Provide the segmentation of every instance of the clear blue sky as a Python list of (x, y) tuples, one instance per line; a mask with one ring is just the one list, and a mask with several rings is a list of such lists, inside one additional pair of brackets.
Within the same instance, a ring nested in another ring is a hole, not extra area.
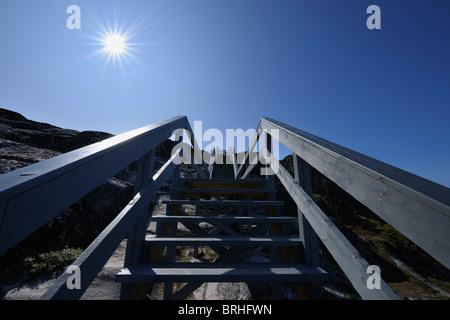
[[(117, 134), (178, 115), (187, 115), (192, 125), (195, 120), (203, 120), (203, 129), (256, 128), (260, 118), (268, 116), (444, 185), (450, 185), (450, 1), (446, 0), (269, 0), (174, 0), (170, 1), (130, 0), (119, 1), (107, 0), (84, 1), (72, 0), (1, 0), (0, 8), (0, 107), (12, 109), (32, 119), (78, 130), (100, 130)], [(115, 25), (130, 31), (127, 41), (130, 55), (123, 59), (122, 68), (116, 63), (105, 64), (107, 57), (95, 53), (103, 46), (94, 38), (102, 35), (102, 28)], [(367, 30), (367, 7), (373, 3), (381, 8), (381, 30)], [(81, 30), (69, 30), (66, 26), (68, 5), (78, 5), (81, 10)]]

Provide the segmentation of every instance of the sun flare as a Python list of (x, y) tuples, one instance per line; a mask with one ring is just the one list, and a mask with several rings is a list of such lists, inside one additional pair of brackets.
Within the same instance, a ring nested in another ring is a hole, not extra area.
[(127, 48), (126, 41), (125, 37), (123, 35), (116, 33), (112, 33), (114, 34), (107, 34), (103, 40), (104, 48), (105, 52), (115, 56), (124, 54)]

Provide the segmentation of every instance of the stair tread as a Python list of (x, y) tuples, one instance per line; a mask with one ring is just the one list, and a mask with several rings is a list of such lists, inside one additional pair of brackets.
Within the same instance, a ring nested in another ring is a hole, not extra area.
[(263, 179), (245, 179), (223, 178), (214, 178), (209, 179), (191, 179), (183, 178), (181, 184), (184, 187), (214, 188), (254, 188), (259, 189), (264, 188), (267, 184), (267, 180)]
[(281, 201), (253, 201), (233, 200), (166, 200), (161, 202), (164, 204), (181, 205), (185, 204), (206, 205), (239, 205), (237, 206), (244, 205), (267, 206), (283, 206), (285, 202)]
[(145, 238), (145, 245), (169, 245), (191, 246), (189, 245), (198, 246), (218, 245), (243, 246), (297, 246), (301, 241), (298, 236), (238, 236), (163, 236), (147, 235)]
[(165, 222), (260, 222), (279, 223), (283, 223), (296, 222), (296, 219), (292, 217), (280, 216), (281, 217), (263, 216), (174, 216), (158, 215), (151, 217), (152, 221)]
[(213, 193), (217, 192), (222, 193), (240, 193), (238, 192), (247, 193), (272, 193), (277, 191), (274, 189), (264, 189), (236, 188), (175, 188), (172, 190), (180, 192), (191, 192), (189, 193), (198, 192), (202, 192), (206, 193), (210, 192)]
[(116, 276), (116, 281), (121, 282), (151, 282), (156, 280), (162, 282), (166, 281), (183, 282), (193, 281), (210, 282), (232, 282), (236, 281), (257, 282), (270, 282), (275, 279), (278, 281), (315, 281), (322, 280), (327, 277), (327, 273), (321, 268), (306, 264), (296, 263), (275, 264), (271, 263), (236, 263), (228, 264), (206, 263), (172, 263), (164, 264), (161, 263), (157, 264), (143, 264), (130, 266), (121, 270)]

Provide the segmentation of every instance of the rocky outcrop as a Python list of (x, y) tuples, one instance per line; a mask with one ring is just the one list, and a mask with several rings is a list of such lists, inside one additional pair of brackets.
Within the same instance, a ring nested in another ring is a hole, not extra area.
[(51, 150), (63, 153), (73, 150), (85, 145), (102, 140), (113, 135), (101, 132), (91, 133), (79, 132), (74, 130), (64, 129), (48, 124), (29, 120), (17, 113), (6, 109), (0, 109), (0, 139), (12, 141), (31, 147)]

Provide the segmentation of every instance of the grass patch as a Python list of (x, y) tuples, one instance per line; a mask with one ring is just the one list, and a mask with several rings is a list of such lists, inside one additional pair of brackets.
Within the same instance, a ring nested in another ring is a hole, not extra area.
[(47, 273), (55, 271), (60, 268), (69, 265), (75, 261), (82, 252), (83, 250), (79, 248), (69, 248), (67, 247), (61, 250), (51, 251), (46, 253), (42, 253), (37, 256), (29, 256), (25, 258), (24, 263), (25, 269), (32, 275), (37, 275), (43, 273)]

